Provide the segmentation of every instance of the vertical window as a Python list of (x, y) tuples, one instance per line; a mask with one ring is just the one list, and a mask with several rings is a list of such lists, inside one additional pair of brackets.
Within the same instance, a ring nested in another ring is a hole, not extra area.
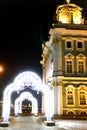
[(78, 73), (83, 74), (84, 72), (84, 61), (78, 61)]
[(72, 40), (70, 39), (71, 40), (66, 40), (65, 43), (65, 49), (68, 50), (72, 50), (73, 48)]
[(74, 105), (74, 90), (73, 86), (69, 85), (66, 89), (66, 104), (69, 105)]
[(68, 53), (65, 57), (65, 73), (70, 75), (74, 74), (74, 56), (70, 53)]
[(85, 92), (84, 91), (80, 91), (80, 105), (86, 105), (86, 101)]
[(67, 41), (66, 43), (67, 45), (66, 46), (67, 48), (71, 48), (72, 46), (71, 45), (71, 41)]
[(77, 40), (76, 47), (77, 50), (79, 51), (83, 51), (85, 49), (84, 46), (85, 42), (84, 44), (83, 40)]
[(83, 47), (82, 42), (78, 42), (77, 44), (77, 48), (80, 49), (84, 48)]
[(73, 61), (69, 60), (67, 61), (66, 62), (66, 72), (70, 74), (72, 73), (72, 62)]
[(80, 54), (76, 57), (77, 61), (77, 74), (82, 75), (86, 74), (86, 56), (82, 55), (84, 54)]
[(72, 91), (68, 91), (67, 96), (68, 105), (73, 105), (73, 92)]

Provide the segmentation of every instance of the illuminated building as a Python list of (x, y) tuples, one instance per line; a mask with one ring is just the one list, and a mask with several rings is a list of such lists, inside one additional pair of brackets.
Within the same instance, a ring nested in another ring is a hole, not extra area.
[[(83, 9), (80, 7), (67, 1), (67, 4), (57, 6), (56, 13), (56, 22), (52, 24), (52, 28), (49, 31), (50, 36), (49, 40), (42, 44), (42, 60), (41, 62), (43, 71), (43, 83), (44, 83), (48, 84), (52, 92), (53, 97), (54, 111), (54, 115), (87, 115), (87, 29), (86, 20), (83, 19), (82, 13)], [(44, 110), (44, 102), (43, 104), (43, 112)], [(42, 98), (44, 101), (44, 94)]]

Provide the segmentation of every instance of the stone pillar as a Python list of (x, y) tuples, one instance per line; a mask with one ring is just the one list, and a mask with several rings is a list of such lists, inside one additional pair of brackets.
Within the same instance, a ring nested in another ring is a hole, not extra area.
[(62, 115), (63, 113), (63, 106), (62, 93), (62, 83), (60, 82), (56, 82), (54, 88), (54, 115)]
[(63, 74), (62, 69), (62, 45), (61, 47), (62, 41), (61, 43), (62, 39), (61, 36), (57, 36), (59, 37), (55, 37), (53, 43), (54, 41), (53, 46), (53, 54), (54, 68), (54, 74), (52, 74), (56, 76), (57, 75), (62, 75)]

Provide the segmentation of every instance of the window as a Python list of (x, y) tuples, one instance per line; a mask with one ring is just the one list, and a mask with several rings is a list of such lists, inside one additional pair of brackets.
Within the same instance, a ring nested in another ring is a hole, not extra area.
[(70, 74), (72, 73), (72, 61), (71, 60), (67, 60), (66, 63), (66, 72)]
[(78, 62), (78, 73), (83, 74), (84, 72), (84, 61), (80, 60)]
[(76, 57), (77, 61), (77, 74), (82, 75), (86, 74), (86, 57), (82, 54), (80, 54)]
[(71, 41), (67, 41), (67, 48), (71, 48), (72, 46), (71, 45)]
[(86, 112), (82, 111), (80, 114), (80, 116), (87, 116)]
[(78, 91), (78, 95), (79, 97), (78, 96), (79, 105), (86, 105), (86, 93), (87, 89), (86, 86), (81, 85), (78, 89), (79, 89)]
[(72, 40), (66, 40), (65, 45), (65, 49), (68, 50), (72, 50), (73, 48), (72, 44)]
[(74, 90), (73, 86), (69, 85), (66, 89), (66, 104), (69, 105), (74, 105)]
[(71, 110), (70, 112), (68, 112), (69, 117), (70, 116), (74, 116), (74, 114)]
[(77, 50), (79, 51), (83, 51), (84, 49), (84, 42), (81, 40), (77, 40), (76, 47)]
[(71, 75), (74, 73), (74, 56), (72, 54), (68, 53), (65, 57), (65, 73)]
[(80, 49), (84, 48), (83, 47), (82, 42), (78, 42), (77, 44), (77, 48)]
[(73, 92), (72, 91), (68, 91), (67, 93), (67, 97), (68, 105), (73, 105)]
[(80, 105), (86, 105), (86, 101), (85, 92), (84, 91), (80, 91)]

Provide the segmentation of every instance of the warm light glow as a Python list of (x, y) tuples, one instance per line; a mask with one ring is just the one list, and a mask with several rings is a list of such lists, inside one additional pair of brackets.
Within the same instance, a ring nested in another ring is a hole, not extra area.
[(75, 10), (77, 11), (73, 12), (73, 20), (74, 24), (81, 24), (82, 20), (81, 22), (82, 17), (81, 16), (81, 12), (79, 10)]
[(65, 12), (63, 15), (63, 13), (59, 15), (59, 21), (61, 21), (63, 23), (69, 23), (69, 18), (70, 17), (66, 16)]
[(4, 69), (2, 65), (0, 65), (0, 73), (4, 71)]
[(66, 0), (66, 1), (69, 5), (70, 1), (70, 0)]

